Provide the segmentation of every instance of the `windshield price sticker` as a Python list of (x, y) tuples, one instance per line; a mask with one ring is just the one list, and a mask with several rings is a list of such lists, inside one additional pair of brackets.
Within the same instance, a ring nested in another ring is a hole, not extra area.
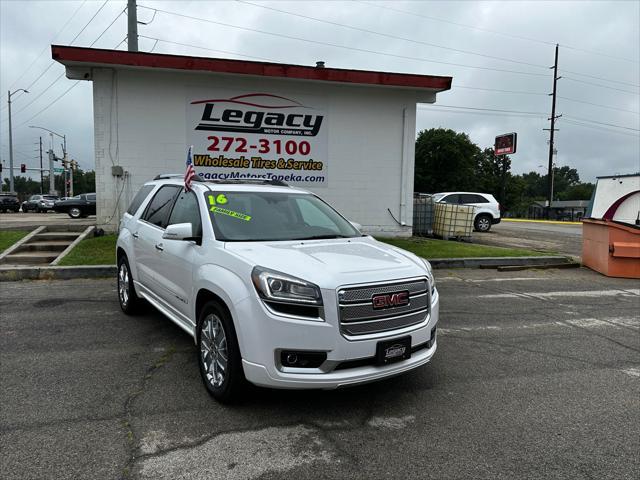
[(216, 214), (220, 214), (246, 221), (250, 221), (252, 217), (243, 213), (230, 210), (216, 205), (225, 205), (228, 201), (225, 194), (220, 194), (216, 195), (210, 194), (208, 197), (210, 208), (210, 212)]

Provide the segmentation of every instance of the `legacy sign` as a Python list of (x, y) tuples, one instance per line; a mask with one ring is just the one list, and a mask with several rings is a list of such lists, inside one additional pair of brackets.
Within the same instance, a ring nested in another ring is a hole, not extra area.
[(282, 180), (288, 183), (310, 186), (323, 186), (327, 184), (327, 155), (328, 151), (327, 118), (323, 102), (319, 99), (310, 97), (298, 98), (291, 96), (267, 93), (240, 93), (225, 91), (191, 92), (187, 99), (187, 141), (194, 146), (193, 161), (196, 172), (206, 179), (231, 179), (258, 178)]

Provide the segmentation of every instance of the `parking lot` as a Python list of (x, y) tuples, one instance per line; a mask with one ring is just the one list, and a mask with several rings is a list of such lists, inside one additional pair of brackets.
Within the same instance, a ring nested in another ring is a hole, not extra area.
[(57, 213), (53, 212), (41, 213), (36, 213), (32, 212), (24, 213), (20, 212), (16, 213), (0, 213), (0, 230), (18, 230), (23, 229), (28, 230), (42, 225), (49, 226), (60, 226), (64, 225), (79, 226), (87, 226), (96, 224), (96, 217), (92, 215), (86, 218), (72, 219), (65, 213)]
[(222, 406), (211, 399), (201, 384), (192, 340), (153, 309), (135, 318), (124, 316), (117, 305), (114, 279), (3, 283), (0, 287), (0, 387), (1, 478), (13, 478), (276, 479), (536, 478), (565, 479), (583, 478), (612, 479), (636, 478), (640, 467), (640, 319), (640, 293), (637, 281), (607, 278), (586, 269), (500, 273), (484, 270), (437, 270), (441, 304), (438, 350), (432, 364), (388, 381), (336, 391), (277, 391), (252, 388), (241, 406)]
[(516, 222), (506, 220), (492, 227), (491, 231), (483, 234), (477, 233), (473, 236), (473, 241), (477, 243), (505, 247), (544, 250), (551, 252), (579, 257), (582, 255), (582, 225), (569, 223), (554, 223), (523, 221)]

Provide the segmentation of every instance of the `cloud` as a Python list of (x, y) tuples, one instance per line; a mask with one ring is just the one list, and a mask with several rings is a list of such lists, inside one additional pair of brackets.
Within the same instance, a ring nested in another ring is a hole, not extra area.
[[(417, 120), (418, 129), (440, 126), (466, 132), (481, 147), (491, 146), (496, 135), (516, 130), (519, 136), (518, 151), (512, 158), (514, 172), (543, 171), (537, 165), (546, 165), (548, 156), (547, 133), (552, 79), (548, 68), (553, 62), (554, 42), (560, 43), (560, 75), (557, 112), (564, 116), (557, 122), (556, 163), (577, 168), (583, 180), (592, 180), (598, 175), (639, 171), (640, 143), (637, 131), (601, 125), (593, 121), (640, 130), (640, 111), (639, 32), (640, 3), (634, 2), (387, 2), (307, 1), (259, 2), (264, 6), (422, 42), (413, 43), (298, 17), (240, 2), (188, 2), (139, 0), (138, 19), (147, 22), (153, 18), (153, 7), (252, 29), (311, 40), (303, 41), (158, 13), (149, 25), (139, 25), (140, 35), (283, 62), (313, 65), (318, 59), (333, 67), (454, 76), (452, 91), (439, 95), (436, 105), (420, 107)], [(0, 92), (4, 92), (0, 116), (0, 157), (8, 164), (6, 90), (31, 86), (29, 94), (15, 96), (13, 122), (16, 163), (39, 164), (33, 147), (41, 133), (48, 146), (48, 133), (27, 126), (39, 125), (66, 135), (70, 154), (85, 168), (93, 167), (93, 127), (91, 82), (81, 82), (43, 113), (36, 115), (73, 84), (66, 78), (54, 81), (65, 69), (56, 63), (33, 83), (51, 63), (49, 44), (68, 44), (103, 4), (99, 1), (1, 1), (0, 6)], [(124, 1), (109, 1), (73, 44), (88, 47), (127, 5)], [(243, 57), (159, 41), (153, 52), (202, 56)], [(122, 15), (94, 45), (100, 48), (114, 48), (126, 36), (126, 15)], [(541, 113), (532, 116), (494, 112), (453, 110), (443, 105)], [(140, 38), (140, 49), (146, 51), (154, 47), (155, 39)], [(457, 52), (449, 49), (472, 51), (482, 55)], [(509, 70), (523, 73), (500, 72), (486, 69)], [(321, 42), (349, 47), (330, 47)], [(464, 65), (445, 65), (428, 60)], [(515, 60), (511, 62), (489, 57), (498, 57)], [(373, 51), (381, 54), (358, 51), (353, 48)], [(75, 17), (61, 29), (77, 9)], [(423, 61), (397, 57), (416, 57)], [(437, 44), (451, 49), (423, 44)], [(505, 90), (518, 93), (488, 91)]]

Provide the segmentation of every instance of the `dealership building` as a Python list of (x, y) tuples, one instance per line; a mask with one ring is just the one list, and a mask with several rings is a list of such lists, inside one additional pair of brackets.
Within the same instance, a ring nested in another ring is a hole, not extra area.
[(53, 59), (64, 64), (68, 79), (93, 81), (93, 97), (97, 207), (97, 223), (107, 230), (115, 230), (121, 216), (140, 186), (160, 173), (184, 173), (188, 148), (192, 145), (195, 171), (206, 179), (216, 180), (251, 178), (277, 179), (312, 191), (325, 199), (349, 219), (362, 225), (364, 232), (392, 236), (410, 236), (412, 228), (414, 160), (417, 103), (435, 103), (437, 93), (450, 89), (452, 78), (447, 77), (329, 68), (320, 63), (309, 66), (60, 46), (52, 46)]

